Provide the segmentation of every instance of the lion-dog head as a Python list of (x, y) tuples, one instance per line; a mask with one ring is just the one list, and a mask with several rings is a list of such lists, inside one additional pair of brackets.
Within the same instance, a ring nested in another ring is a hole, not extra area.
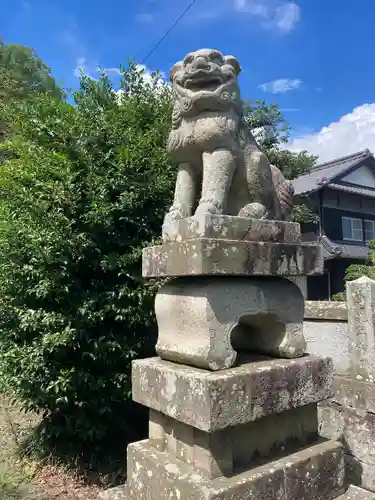
[[(239, 63), (234, 56), (225, 56), (217, 50), (209, 49), (203, 49), (188, 53), (183, 60), (175, 64), (171, 70), (170, 75), (173, 92), (173, 100), (172, 131), (169, 142), (169, 150), (179, 149), (182, 145), (187, 145), (188, 137), (183, 137), (185, 129), (191, 143), (205, 142), (209, 139), (205, 131), (209, 126), (207, 120), (217, 120), (220, 116), (230, 120), (231, 110), (235, 115), (237, 119), (241, 113), (242, 105), (237, 78), (241, 70)], [(196, 120), (206, 120), (201, 129), (198, 125), (193, 132), (187, 123), (196, 122)], [(174, 134), (173, 131), (181, 128), (179, 135)], [(221, 135), (221, 131), (217, 130), (217, 134)], [(212, 121), (211, 130), (213, 125)]]
[(235, 57), (231, 56), (223, 56), (220, 51), (209, 49), (202, 49), (186, 55), (183, 61), (176, 63), (171, 70), (170, 74), (170, 78), (174, 90), (192, 98), (197, 98), (209, 95), (219, 95), (226, 91), (232, 91), (237, 85), (237, 77), (240, 73), (241, 69)]

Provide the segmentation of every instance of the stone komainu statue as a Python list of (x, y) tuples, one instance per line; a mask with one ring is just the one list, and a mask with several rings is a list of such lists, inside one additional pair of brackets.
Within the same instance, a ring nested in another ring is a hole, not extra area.
[(202, 213), (223, 214), (261, 219), (286, 220), (292, 207), (293, 188), (276, 167), (270, 164), (266, 156), (260, 149), (245, 121), (243, 104), (241, 100), (237, 77), (242, 69), (234, 56), (224, 56), (217, 50), (203, 49), (189, 54), (172, 68), (170, 76), (173, 89), (173, 105), (172, 128), (168, 140), (168, 149), (174, 161), (178, 162), (178, 171), (173, 204), (165, 218), (165, 224), (183, 218)]

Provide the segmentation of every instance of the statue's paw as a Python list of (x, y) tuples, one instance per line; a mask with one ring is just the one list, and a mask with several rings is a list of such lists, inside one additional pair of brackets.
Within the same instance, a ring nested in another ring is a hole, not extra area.
[(183, 210), (177, 207), (172, 207), (165, 216), (164, 219), (164, 224), (168, 224), (173, 222), (184, 218), (187, 217)]
[(162, 227), (162, 236), (164, 241), (172, 241), (176, 238), (178, 231), (177, 226), (175, 222), (184, 218), (187, 216), (184, 211), (176, 207), (172, 207), (166, 215), (165, 215)]
[(260, 203), (255, 202), (253, 203), (247, 204), (246, 206), (241, 209), (238, 215), (240, 217), (259, 219), (268, 219), (268, 212), (265, 206)]
[(195, 212), (194, 217), (199, 216), (205, 214), (221, 214), (221, 212), (215, 204), (207, 202), (203, 202), (198, 205), (198, 206)]

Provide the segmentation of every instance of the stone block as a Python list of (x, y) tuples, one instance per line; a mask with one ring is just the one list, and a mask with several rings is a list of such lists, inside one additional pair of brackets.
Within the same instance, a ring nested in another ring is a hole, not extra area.
[(144, 277), (170, 277), (208, 275), (286, 276), (313, 275), (322, 274), (324, 264), (322, 247), (317, 244), (300, 243), (296, 244), (285, 243), (240, 241), (208, 238), (203, 238), (177, 242), (169, 242), (162, 245), (145, 248), (143, 254), (142, 273)]
[(348, 308), (346, 302), (313, 301), (305, 301), (305, 319), (317, 320), (346, 321), (348, 320)]
[(194, 428), (194, 469), (212, 479), (217, 477), (226, 476), (230, 476), (233, 472), (234, 463), (233, 458), (233, 450), (231, 434), (229, 429), (218, 431), (214, 433), (208, 433)]
[(375, 493), (373, 493), (367, 490), (365, 490), (359, 487), (354, 485), (350, 485), (346, 492), (338, 497), (337, 500), (375, 500)]
[(333, 366), (330, 358), (316, 358), (308, 356), (291, 360), (278, 360), (262, 357), (250, 358), (235, 368), (214, 372), (176, 364), (156, 358), (134, 361), (132, 377), (133, 383), (133, 399), (137, 402), (186, 424), (207, 432), (212, 432), (232, 426), (254, 421), (265, 416), (301, 406), (316, 403), (332, 396), (332, 378)]
[(291, 222), (255, 219), (251, 219), (226, 215), (208, 214), (200, 214), (193, 217), (189, 217), (171, 222), (163, 233), (163, 239), (167, 242), (175, 241), (179, 242), (188, 240), (204, 238), (231, 240), (254, 241), (271, 241), (275, 242), (296, 244), (301, 242), (301, 237), (300, 224)]
[[(316, 404), (311, 404), (264, 417), (253, 422), (232, 427), (210, 433), (205, 432), (154, 411), (150, 410), (150, 429), (149, 442), (160, 451), (165, 451), (193, 467), (201, 473), (211, 478), (230, 475), (234, 469), (244, 470), (260, 459), (267, 458), (271, 459), (280, 454), (288, 452), (293, 453), (303, 446), (316, 442), (318, 435), (317, 411)], [(154, 422), (158, 422), (158, 430), (155, 440)]]
[(330, 356), (333, 360), (336, 374), (346, 375), (350, 372), (351, 362), (350, 346), (351, 342), (348, 330), (348, 325), (347, 321), (322, 319), (305, 319), (303, 325), (303, 333), (307, 343), (306, 352), (316, 356)]
[(219, 370), (232, 367), (236, 363), (237, 352), (245, 351), (256, 352), (278, 357), (293, 358), (302, 356), (305, 352), (306, 344), (303, 334), (304, 301), (301, 292), (295, 284), (284, 278), (267, 278), (231, 277), (203, 277), (174, 279), (162, 287), (157, 294), (155, 302), (155, 310), (158, 326), (158, 339), (155, 352), (163, 359), (212, 370)]
[(368, 489), (375, 491), (375, 414), (367, 412), (359, 412), (352, 408), (345, 407), (333, 402), (328, 402), (320, 406), (318, 415), (321, 435), (329, 439), (335, 439), (339, 440), (343, 443), (346, 457), (348, 481)]
[(311, 404), (270, 415), (249, 423), (229, 428), (229, 432), (231, 437), (234, 468), (238, 470), (244, 470), (249, 467), (258, 460), (266, 458), (270, 460), (281, 454), (289, 453), (293, 453), (302, 447), (312, 444), (318, 440), (318, 431), (317, 408), (317, 404)]
[[(127, 485), (119, 485), (121, 486), (114, 487), (99, 493), (98, 496), (98, 500), (132, 500), (129, 494)], [(132, 499), (135, 500), (137, 499)]]
[[(174, 457), (155, 449), (146, 441), (130, 444), (128, 450), (128, 485), (130, 497), (139, 500), (173, 499), (178, 500), (297, 500), (309, 498), (316, 500), (332, 500), (344, 491), (344, 465), (342, 449), (340, 443), (325, 441), (269, 463), (257, 466), (246, 472), (236, 473), (230, 477), (222, 477), (211, 479)], [(308, 492), (308, 496), (300, 495), (304, 491)]]
[(355, 408), (358, 413), (364, 413), (369, 412), (375, 414), (375, 384), (354, 379), (348, 376), (343, 376), (335, 375), (333, 381), (333, 401), (345, 407)]

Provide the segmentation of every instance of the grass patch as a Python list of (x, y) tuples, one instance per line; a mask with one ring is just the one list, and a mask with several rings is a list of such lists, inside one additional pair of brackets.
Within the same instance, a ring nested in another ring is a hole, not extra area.
[(0, 498), (16, 500), (30, 497), (33, 487), (33, 483), (37, 470), (37, 464), (30, 460), (20, 458), (18, 451), (20, 444), (34, 426), (38, 423), (37, 418), (33, 415), (27, 415), (18, 408), (11, 404), (8, 398), (4, 395), (0, 395)]
[[(6, 396), (0, 394), (0, 499), (9, 500), (96, 500), (99, 492), (107, 487), (115, 478), (110, 474), (101, 474), (82, 464), (74, 463), (74, 459), (68, 460), (69, 468), (61, 458), (56, 459), (51, 450), (50, 456), (44, 455), (42, 460), (39, 454), (36, 438), (41, 421), (37, 415), (30, 413), (25, 414), (18, 405), (12, 404)], [(119, 471), (124, 469), (125, 450), (121, 462), (112, 461), (108, 455), (108, 464)]]

